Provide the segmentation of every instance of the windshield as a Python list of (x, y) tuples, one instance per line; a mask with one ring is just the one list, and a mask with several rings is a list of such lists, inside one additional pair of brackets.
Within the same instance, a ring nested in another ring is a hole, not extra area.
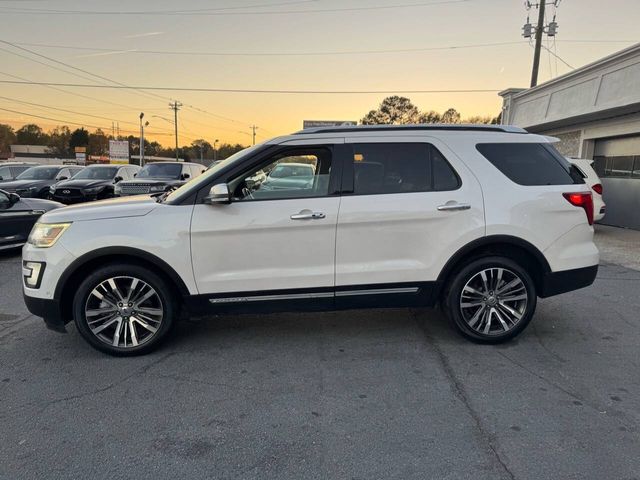
[(182, 171), (182, 165), (176, 164), (170, 164), (154, 163), (145, 165), (140, 171), (137, 176), (137, 178), (165, 178), (178, 179)]
[(114, 178), (119, 167), (87, 167), (74, 176), (74, 180), (81, 179), (87, 179), (108, 180)]
[(32, 167), (22, 173), (15, 178), (18, 180), (49, 180), (54, 179), (61, 169), (57, 167)]
[(259, 144), (246, 148), (217, 163), (211, 165), (206, 172), (170, 193), (165, 200), (170, 202), (180, 197), (183, 193), (192, 189), (197, 189), (202, 185), (208, 183), (209, 179), (218, 172), (230, 165), (239, 161), (252, 154), (259, 149), (263, 148), (265, 144)]

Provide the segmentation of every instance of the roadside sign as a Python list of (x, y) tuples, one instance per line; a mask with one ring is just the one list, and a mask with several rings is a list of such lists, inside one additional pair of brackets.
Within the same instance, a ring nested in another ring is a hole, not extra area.
[(340, 120), (342, 121), (311, 120), (303, 120), (303, 129), (318, 127), (330, 127), (349, 126), (353, 126), (357, 125), (357, 121), (348, 121)]
[(110, 162), (114, 164), (129, 164), (129, 142), (125, 140), (109, 140), (109, 152)]
[(76, 163), (79, 165), (85, 165), (86, 163), (86, 147), (75, 147), (75, 151)]

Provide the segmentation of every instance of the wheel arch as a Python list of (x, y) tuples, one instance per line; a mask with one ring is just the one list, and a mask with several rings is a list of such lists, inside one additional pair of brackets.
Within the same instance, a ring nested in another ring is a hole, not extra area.
[(476, 258), (489, 255), (497, 255), (509, 258), (519, 263), (524, 268), (528, 269), (534, 281), (537, 292), (542, 292), (544, 278), (551, 270), (549, 263), (539, 249), (527, 241), (517, 237), (506, 235), (492, 235), (477, 239), (460, 248), (449, 260), (442, 269), (437, 280), (438, 289), (435, 296), (436, 299), (445, 293), (452, 277), (461, 266)]
[(131, 247), (105, 247), (85, 254), (74, 260), (61, 276), (56, 286), (53, 298), (59, 301), (63, 320), (68, 320), (72, 319), (72, 301), (73, 293), (86, 276), (88, 271), (110, 263), (119, 262), (130, 263), (145, 267), (159, 275), (173, 288), (179, 299), (189, 295), (190, 293), (186, 285), (178, 273), (162, 259), (146, 251)]

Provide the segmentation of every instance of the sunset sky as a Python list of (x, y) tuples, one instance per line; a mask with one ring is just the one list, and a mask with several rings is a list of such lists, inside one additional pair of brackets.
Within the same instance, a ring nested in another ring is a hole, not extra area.
[[(0, 41), (14, 44), (0, 43), (0, 80), (113, 85), (142, 86), (268, 90), (373, 91), (480, 89), (496, 90), (528, 86), (533, 50), (520, 33), (527, 16), (523, 0), (365, 0), (343, 1), (336, 0), (142, 1), (0, 0)], [(303, 119), (358, 120), (384, 98), (387, 94), (289, 94), (119, 90), (0, 84), (0, 121), (17, 127), (32, 122), (49, 129), (59, 124), (111, 130), (112, 121), (119, 121), (121, 133), (138, 132), (138, 115), (143, 110), (150, 123), (148, 137), (169, 146), (173, 144), (172, 112), (167, 103), (175, 98), (185, 105), (179, 114), (180, 144), (187, 144), (196, 138), (249, 144), (249, 125), (258, 125), (258, 140), (301, 129)], [(639, 41), (640, 0), (563, 0), (557, 10), (558, 34), (555, 47), (558, 56), (576, 68)], [(502, 102), (495, 92), (406, 94), (420, 109), (442, 111), (453, 106), (465, 116), (498, 114)], [(543, 51), (540, 82), (570, 71), (568, 66)], [(171, 54), (166, 52), (209, 53), (205, 55)], [(408, 52), (382, 53), (378, 51), (414, 49)], [(157, 54), (135, 52), (139, 50), (162, 52)], [(436, 49), (457, 46), (474, 48)], [(532, 24), (537, 10), (531, 9)], [(24, 113), (50, 118), (27, 117)]]

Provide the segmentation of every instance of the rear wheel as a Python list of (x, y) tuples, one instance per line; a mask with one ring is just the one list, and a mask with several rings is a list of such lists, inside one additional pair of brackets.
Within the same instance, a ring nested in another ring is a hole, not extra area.
[(526, 328), (535, 311), (537, 298), (534, 283), (530, 275), (519, 264), (508, 258), (495, 256), (477, 259), (457, 272), (450, 285), (446, 300), (446, 312), (463, 336), (475, 341), (487, 343), (498, 343), (506, 341), (516, 336)]
[(137, 265), (116, 264), (100, 268), (87, 277), (80, 286), (74, 298), (74, 319), (80, 333), (94, 348), (113, 355), (126, 356), (146, 353), (157, 347), (169, 331), (176, 317), (177, 305), (171, 290), (163, 279), (148, 269)]

